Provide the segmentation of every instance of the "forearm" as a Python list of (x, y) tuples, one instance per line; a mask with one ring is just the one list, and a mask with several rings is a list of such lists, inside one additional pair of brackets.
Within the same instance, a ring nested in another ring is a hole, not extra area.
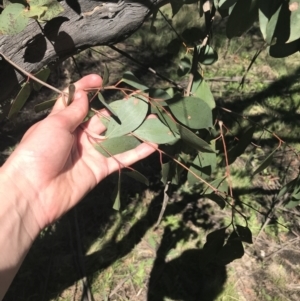
[(17, 187), (18, 182), (12, 183), (10, 179), (7, 178), (0, 168), (0, 244), (1, 248), (0, 261), (0, 300), (2, 300), (7, 290), (18, 270), (35, 238), (39, 233), (40, 229), (28, 200), (27, 201)]

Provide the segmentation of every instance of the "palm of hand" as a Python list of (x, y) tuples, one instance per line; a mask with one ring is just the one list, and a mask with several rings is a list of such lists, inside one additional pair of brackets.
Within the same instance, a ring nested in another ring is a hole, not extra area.
[(96, 116), (86, 123), (80, 124), (88, 112), (88, 102), (86, 94), (83, 89), (99, 87), (101, 83), (101, 78), (95, 75), (89, 75), (76, 83), (77, 91), (73, 102), (69, 107), (65, 107), (61, 99), (58, 100), (50, 115), (45, 119), (32, 127), (24, 136), (20, 144), (5, 165), (7, 166), (7, 173), (12, 180), (17, 173), (22, 175), (20, 181), (15, 185), (35, 209), (39, 225), (46, 225), (54, 221), (71, 208), (89, 191), (106, 176), (122, 167), (130, 165), (152, 153), (156, 148), (146, 144), (142, 144), (135, 149), (118, 155), (113, 158), (106, 158), (96, 151), (93, 145), (93, 141), (86, 131), (101, 134), (105, 128)]

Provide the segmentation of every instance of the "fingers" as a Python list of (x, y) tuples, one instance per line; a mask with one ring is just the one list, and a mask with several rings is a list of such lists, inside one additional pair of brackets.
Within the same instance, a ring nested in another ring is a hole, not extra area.
[(93, 116), (93, 117), (83, 124), (83, 127), (92, 132), (96, 134), (99, 134), (106, 130), (106, 128), (101, 121), (101, 116), (109, 118), (109, 113), (104, 109), (100, 111), (101, 115), (100, 117), (98, 114), (97, 114)]
[[(147, 157), (156, 151), (158, 147), (157, 144), (151, 143), (142, 143), (134, 149), (114, 156), (107, 159), (108, 160), (108, 164), (109, 174), (114, 172), (120, 169), (121, 168), (129, 166), (137, 162), (138, 161)], [(120, 165), (121, 162), (121, 167)]]
[(76, 90), (73, 101), (70, 105), (66, 107), (62, 97), (59, 97), (51, 113), (48, 117), (48, 119), (50, 118), (56, 122), (62, 127), (71, 132), (73, 132), (82, 122), (88, 112), (88, 100), (87, 93), (82, 90), (87, 89), (98, 88), (102, 85), (102, 80), (100, 76), (96, 75), (89, 75), (84, 77), (74, 84), (76, 88)]
[[(75, 83), (74, 83), (76, 90), (86, 90), (96, 88), (94, 89), (101, 87), (102, 83), (102, 81), (101, 77), (95, 74), (91, 74), (84, 77)], [(52, 110), (51, 114), (53, 114), (66, 108), (66, 103), (67, 99), (66, 98), (64, 102), (62, 97), (59, 97), (56, 102)], [(65, 91), (64, 92), (68, 93), (68, 88), (67, 88), (63, 90)]]

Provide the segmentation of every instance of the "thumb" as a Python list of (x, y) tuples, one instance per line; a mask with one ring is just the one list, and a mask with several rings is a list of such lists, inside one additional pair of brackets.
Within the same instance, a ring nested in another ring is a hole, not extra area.
[(82, 122), (86, 116), (88, 112), (89, 102), (88, 103), (88, 98), (85, 92), (81, 90), (77, 90), (74, 95), (74, 97), (73, 101), (70, 105), (59, 111), (55, 113), (50, 114), (49, 117), (59, 118), (60, 123), (62, 123), (62, 126), (66, 128), (69, 132), (74, 132), (76, 129)]

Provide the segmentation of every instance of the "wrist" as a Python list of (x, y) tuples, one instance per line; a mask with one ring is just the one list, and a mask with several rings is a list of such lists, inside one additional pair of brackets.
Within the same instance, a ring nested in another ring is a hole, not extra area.
[(1, 301), (13, 279), (33, 242), (39, 233), (41, 228), (36, 220), (28, 199), (26, 199), (16, 185), (17, 183), (13, 183), (0, 167), (0, 243), (1, 247), (0, 266), (0, 299)]
[(36, 201), (34, 199), (30, 199), (30, 196), (23, 193), (25, 189), (25, 185), (21, 183), (22, 179), (18, 179), (18, 177), (14, 177), (12, 178), (10, 174), (5, 172), (4, 168), (0, 168), (0, 197), (1, 201), (0, 206), (0, 215), (3, 207), (7, 210), (7, 214), (11, 215), (17, 225), (20, 226), (20, 231), (29, 238), (32, 242), (38, 235), (41, 230), (45, 225), (41, 224), (37, 219), (35, 209), (33, 205)]

